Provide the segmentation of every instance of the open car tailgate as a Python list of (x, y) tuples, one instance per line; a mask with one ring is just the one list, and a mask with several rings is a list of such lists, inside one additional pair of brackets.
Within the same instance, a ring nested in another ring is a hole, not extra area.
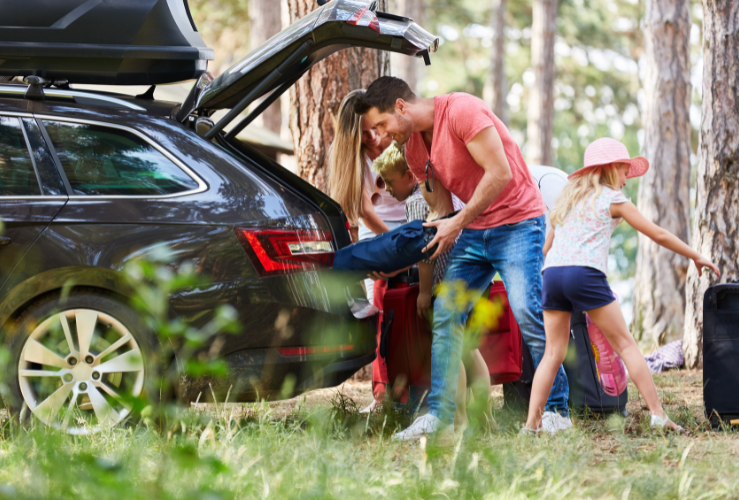
[(315, 64), (338, 50), (349, 47), (364, 47), (426, 57), (438, 47), (438, 38), (425, 30), (411, 19), (371, 10), (375, 3), (368, 0), (333, 0), (299, 20), (264, 43), (215, 79), (204, 76), (197, 82), (178, 114), (178, 119), (182, 120), (195, 110), (214, 110), (234, 107), (266, 78), (298, 52), (302, 55), (286, 68), (282, 68), (279, 75), (268, 85), (262, 85), (254, 99), (261, 97), (287, 81), (297, 78)]

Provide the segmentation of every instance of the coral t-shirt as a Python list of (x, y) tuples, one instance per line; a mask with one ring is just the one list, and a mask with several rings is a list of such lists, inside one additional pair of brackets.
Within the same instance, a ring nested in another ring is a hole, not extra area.
[(470, 154), (466, 146), (478, 133), (493, 125), (500, 136), (512, 174), (512, 179), (498, 197), (472, 221), (468, 228), (480, 230), (518, 222), (543, 215), (547, 209), (517, 145), (504, 125), (481, 99), (465, 93), (454, 93), (435, 97), (433, 136), (430, 153), (420, 133), (413, 133), (405, 145), (406, 160), (411, 170), (421, 183), (425, 180), (425, 166), (430, 156), (435, 180), (440, 182), (467, 205), (485, 172)]

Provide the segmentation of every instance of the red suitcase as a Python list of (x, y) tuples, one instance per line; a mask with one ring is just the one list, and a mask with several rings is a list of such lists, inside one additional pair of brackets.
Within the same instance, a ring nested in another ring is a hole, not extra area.
[[(377, 400), (383, 400), (386, 386), (393, 387), (393, 400), (405, 402), (412, 391), (419, 399), (430, 389), (430, 367), (432, 334), (428, 324), (416, 314), (416, 304), (419, 286), (395, 282), (388, 288), (385, 281), (376, 281), (375, 286), (375, 305), (382, 304), (378, 333), (377, 361), (373, 365), (373, 392)], [(500, 282), (495, 282), (491, 285), (489, 297), (491, 301), (502, 301), (503, 311), (495, 326), (481, 333), (480, 351), (488, 366), (492, 386), (518, 380), (522, 372), (522, 340), (519, 328), (508, 303), (504, 285)]]
[(376, 358), (372, 365), (373, 394), (376, 401), (383, 401), (385, 394), (385, 390), (388, 383), (387, 367), (384, 358), (381, 354), (380, 350), (384, 323), (383, 304), (385, 293), (387, 289), (387, 282), (383, 280), (375, 280), (373, 290), (373, 305), (378, 308), (379, 314), (377, 326), (376, 343)]
[(518, 380), (522, 373), (522, 338), (519, 327), (509, 305), (505, 288), (502, 282), (492, 282), (490, 289), (490, 297), (491, 302), (501, 301), (503, 308), (502, 314), (494, 327), (481, 334), (479, 350), (488, 366), (492, 385), (502, 384)]
[(388, 387), (393, 388), (393, 400), (405, 403), (410, 395), (417, 401), (421, 401), (430, 389), (431, 342), (432, 336), (430, 328), (426, 320), (418, 316), (416, 305), (420, 287), (416, 284), (410, 285), (403, 282), (389, 285), (385, 293), (383, 303), (384, 322), (385, 327), (384, 350), (387, 369)]

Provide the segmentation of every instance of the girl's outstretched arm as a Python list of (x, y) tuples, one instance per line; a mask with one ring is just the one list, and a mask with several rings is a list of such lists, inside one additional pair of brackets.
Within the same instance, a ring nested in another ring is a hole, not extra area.
[(644, 217), (633, 203), (629, 202), (623, 203), (614, 203), (610, 205), (610, 211), (613, 218), (623, 218), (635, 229), (648, 237), (658, 244), (674, 252), (693, 260), (698, 270), (699, 276), (702, 275), (702, 271), (703, 267), (708, 267), (718, 276), (720, 276), (720, 272), (717, 266), (687, 245), (674, 235), (668, 231), (658, 226)]

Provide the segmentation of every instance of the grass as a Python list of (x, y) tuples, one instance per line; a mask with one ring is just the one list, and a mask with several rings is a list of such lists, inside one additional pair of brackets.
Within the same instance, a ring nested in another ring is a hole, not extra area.
[[(39, 427), (21, 430), (6, 420), (0, 436), (0, 498), (26, 499), (69, 498), (183, 499), (278, 498), (318, 499), (329, 498), (355, 500), (373, 498), (402, 499), (490, 499), (543, 498), (688, 499), (739, 498), (739, 433), (710, 430), (702, 416), (700, 372), (681, 371), (655, 377), (669, 414), (690, 432), (683, 436), (667, 436), (649, 431), (646, 413), (634, 387), (630, 385), (629, 417), (575, 421), (576, 429), (563, 436), (533, 438), (516, 436), (524, 417), (495, 410), (503, 429), (493, 433), (470, 432), (457, 443), (395, 443), (389, 438), (404, 417), (384, 412), (368, 417), (356, 413), (369, 394), (369, 384), (347, 384), (342, 396), (324, 389), (287, 402), (242, 405), (199, 405), (170, 418), (160, 430), (141, 423), (86, 438), (65, 436)], [(500, 408), (501, 397), (494, 397), (496, 407)]]

